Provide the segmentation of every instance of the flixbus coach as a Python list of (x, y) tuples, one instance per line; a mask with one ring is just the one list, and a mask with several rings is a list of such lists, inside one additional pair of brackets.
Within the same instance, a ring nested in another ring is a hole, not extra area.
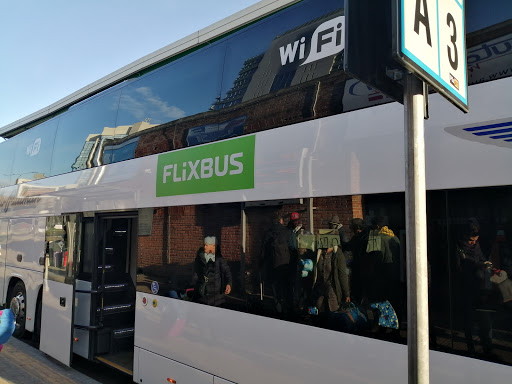
[[(136, 383), (392, 383), (407, 380), (407, 337), (403, 106), (344, 73), (344, 2), (329, 0), (266, 0), (143, 58), (33, 114), (0, 129), (5, 141), (0, 144), (0, 304), (15, 311), (17, 336), (33, 331), (43, 352), (69, 365), (75, 355), (110, 365), (129, 374)], [(432, 383), (509, 383), (512, 375), (512, 324), (510, 278), (512, 271), (512, 4), (505, 0), (465, 0), (470, 114), (463, 114), (437, 94), (430, 94), (430, 120), (425, 122), (429, 277), (430, 375)], [(433, 2), (417, 1), (421, 10)], [(474, 232), (464, 231), (469, 221)]]

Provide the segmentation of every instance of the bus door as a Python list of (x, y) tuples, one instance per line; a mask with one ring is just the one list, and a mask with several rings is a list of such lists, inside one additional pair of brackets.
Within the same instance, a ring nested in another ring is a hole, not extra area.
[(91, 324), (96, 327), (96, 335), (91, 344), (93, 358), (129, 374), (133, 374), (134, 327), (135, 315), (135, 291), (137, 243), (137, 212), (119, 212), (108, 214), (96, 215), (95, 238), (95, 252), (93, 261), (92, 286), (98, 289), (98, 294), (91, 296), (91, 306), (95, 315), (91, 320)]
[(65, 216), (48, 217), (46, 222), (45, 245), (45, 263), (42, 300), (41, 323), (40, 350), (66, 365), (70, 366), (72, 354), (72, 341), (74, 306), (74, 289), (76, 270), (78, 259), (77, 255), (80, 248), (80, 230), (79, 219), (77, 215), (63, 215)]
[(135, 261), (137, 253), (137, 212), (117, 212), (113, 213), (104, 213), (82, 218), (82, 228), (80, 260), (75, 281), (75, 300), (73, 352), (78, 355), (90, 360), (97, 360), (129, 374), (133, 374), (134, 324), (136, 265)]

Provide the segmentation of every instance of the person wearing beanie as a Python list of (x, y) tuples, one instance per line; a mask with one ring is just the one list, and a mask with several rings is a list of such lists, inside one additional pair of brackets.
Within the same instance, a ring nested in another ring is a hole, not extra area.
[(194, 265), (194, 273), (192, 279), (192, 284), (194, 287), (194, 300), (201, 303), (210, 305), (219, 306), (225, 303), (225, 295), (231, 294), (232, 284), (232, 277), (230, 269), (225, 259), (220, 254), (217, 243), (216, 237), (212, 236), (208, 236), (204, 238), (204, 245), (199, 250), (196, 257)]

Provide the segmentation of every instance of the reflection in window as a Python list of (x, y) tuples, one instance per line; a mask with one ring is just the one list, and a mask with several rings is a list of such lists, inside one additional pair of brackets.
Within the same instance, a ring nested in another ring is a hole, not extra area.
[(469, 0), (466, 5), (467, 13), (467, 55), (468, 77), (469, 84), (476, 84), (511, 76), (512, 58), (512, 3), (507, 0), (493, 0), (489, 2), (483, 2), (475, 0)]
[(115, 120), (119, 101), (120, 91), (113, 91), (94, 98), (89, 101), (83, 103), (60, 116), (59, 124), (55, 140), (51, 174), (55, 175), (84, 169), (104, 164), (104, 148), (107, 141), (115, 137)]
[[(54, 127), (51, 122), (40, 144), (36, 135), (23, 142), (17, 156), (29, 154), (30, 160), (23, 159), (16, 171), (11, 173), (10, 165), (18, 137), (11, 139), (11, 144), (3, 143), (0, 153), (0, 185), (4, 185), (69, 172), (249, 133), (270, 129), (389, 102), (390, 98), (343, 73), (343, 54), (341, 50), (341, 30), (337, 20), (344, 14), (340, 2), (335, 0), (304, 0), (138, 78), (123, 82), (73, 106), (60, 116), (53, 153), (51, 173), (47, 170), (48, 159), (35, 162), (37, 147), (44, 148), (37, 156), (48, 156)], [(469, 84), (475, 84), (511, 76), (512, 60), (512, 32), (511, 3), (507, 0), (494, 0), (487, 2), (467, 0), (467, 59)], [(315, 35), (321, 26), (331, 29), (326, 57), (313, 48)]]
[(512, 20), (512, 3), (508, 0), (490, 0), (483, 2), (479, 0), (466, 0), (465, 4), (467, 33), (469, 33), (486, 28), (503, 22)]
[(14, 159), (14, 163), (12, 171), (15, 184), (19, 184), (24, 182), (47, 177), (50, 175), (51, 160), (52, 156), (56, 129), (57, 129), (58, 119), (53, 119), (16, 136), (18, 145)]
[(48, 217), (47, 219), (45, 240), (46, 244), (45, 257), (46, 261), (45, 278), (51, 280), (60, 282), (73, 283), (73, 272), (75, 257), (76, 242), (78, 238), (77, 217), (75, 214), (66, 216)]
[(12, 170), (14, 154), (15, 154), (18, 143), (18, 137), (15, 137), (0, 143), (0, 187), (2, 187), (14, 184), (12, 180)]
[[(158, 282), (161, 296), (225, 308), (283, 320), (405, 344), (407, 340), (407, 305), (405, 235), (405, 199), (403, 193), (377, 195), (316, 197), (311, 205), (299, 200), (254, 202), (154, 208), (152, 218), (152, 231), (139, 236), (137, 290), (150, 293), (152, 282)], [(512, 365), (512, 341), (510, 337), (512, 318), (510, 293), (500, 285), (512, 275), (512, 191), (510, 187), (428, 192), (428, 244), (430, 348)]]
[[(174, 121), (179, 121), (209, 111), (212, 104), (219, 97), (221, 84), (222, 68), (226, 47), (222, 44), (214, 44), (167, 65), (135, 81), (123, 88), (118, 114), (116, 134), (117, 138), (125, 137), (126, 142), (135, 136), (151, 135), (155, 130), (151, 128)], [(164, 137), (159, 137), (158, 141), (173, 141), (175, 135), (171, 132)], [(161, 151), (173, 149), (173, 144), (167, 147), (158, 147), (157, 151)], [(111, 145), (123, 144), (119, 141), (114, 141)], [(125, 127), (134, 127), (125, 130)], [(140, 124), (144, 125), (135, 129)]]

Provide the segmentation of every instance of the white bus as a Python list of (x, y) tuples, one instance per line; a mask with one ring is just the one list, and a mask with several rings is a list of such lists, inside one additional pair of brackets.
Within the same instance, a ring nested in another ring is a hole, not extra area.
[[(332, 0), (266, 0), (139, 60), (44, 109), (0, 129), (6, 141), (0, 144), (0, 305), (12, 308), (16, 315), (16, 336), (32, 331), (42, 351), (68, 365), (74, 355), (100, 361), (130, 374), (136, 383), (394, 383), (407, 381), (407, 311), (406, 307), (403, 106), (343, 73), (343, 2)], [(425, 122), (431, 353), (432, 383), (509, 383), (512, 371), (512, 322), (510, 280), (512, 264), (512, 6), (508, 0), (467, 1), (467, 49), (470, 113), (463, 114), (437, 94), (430, 94), (430, 119)]]

